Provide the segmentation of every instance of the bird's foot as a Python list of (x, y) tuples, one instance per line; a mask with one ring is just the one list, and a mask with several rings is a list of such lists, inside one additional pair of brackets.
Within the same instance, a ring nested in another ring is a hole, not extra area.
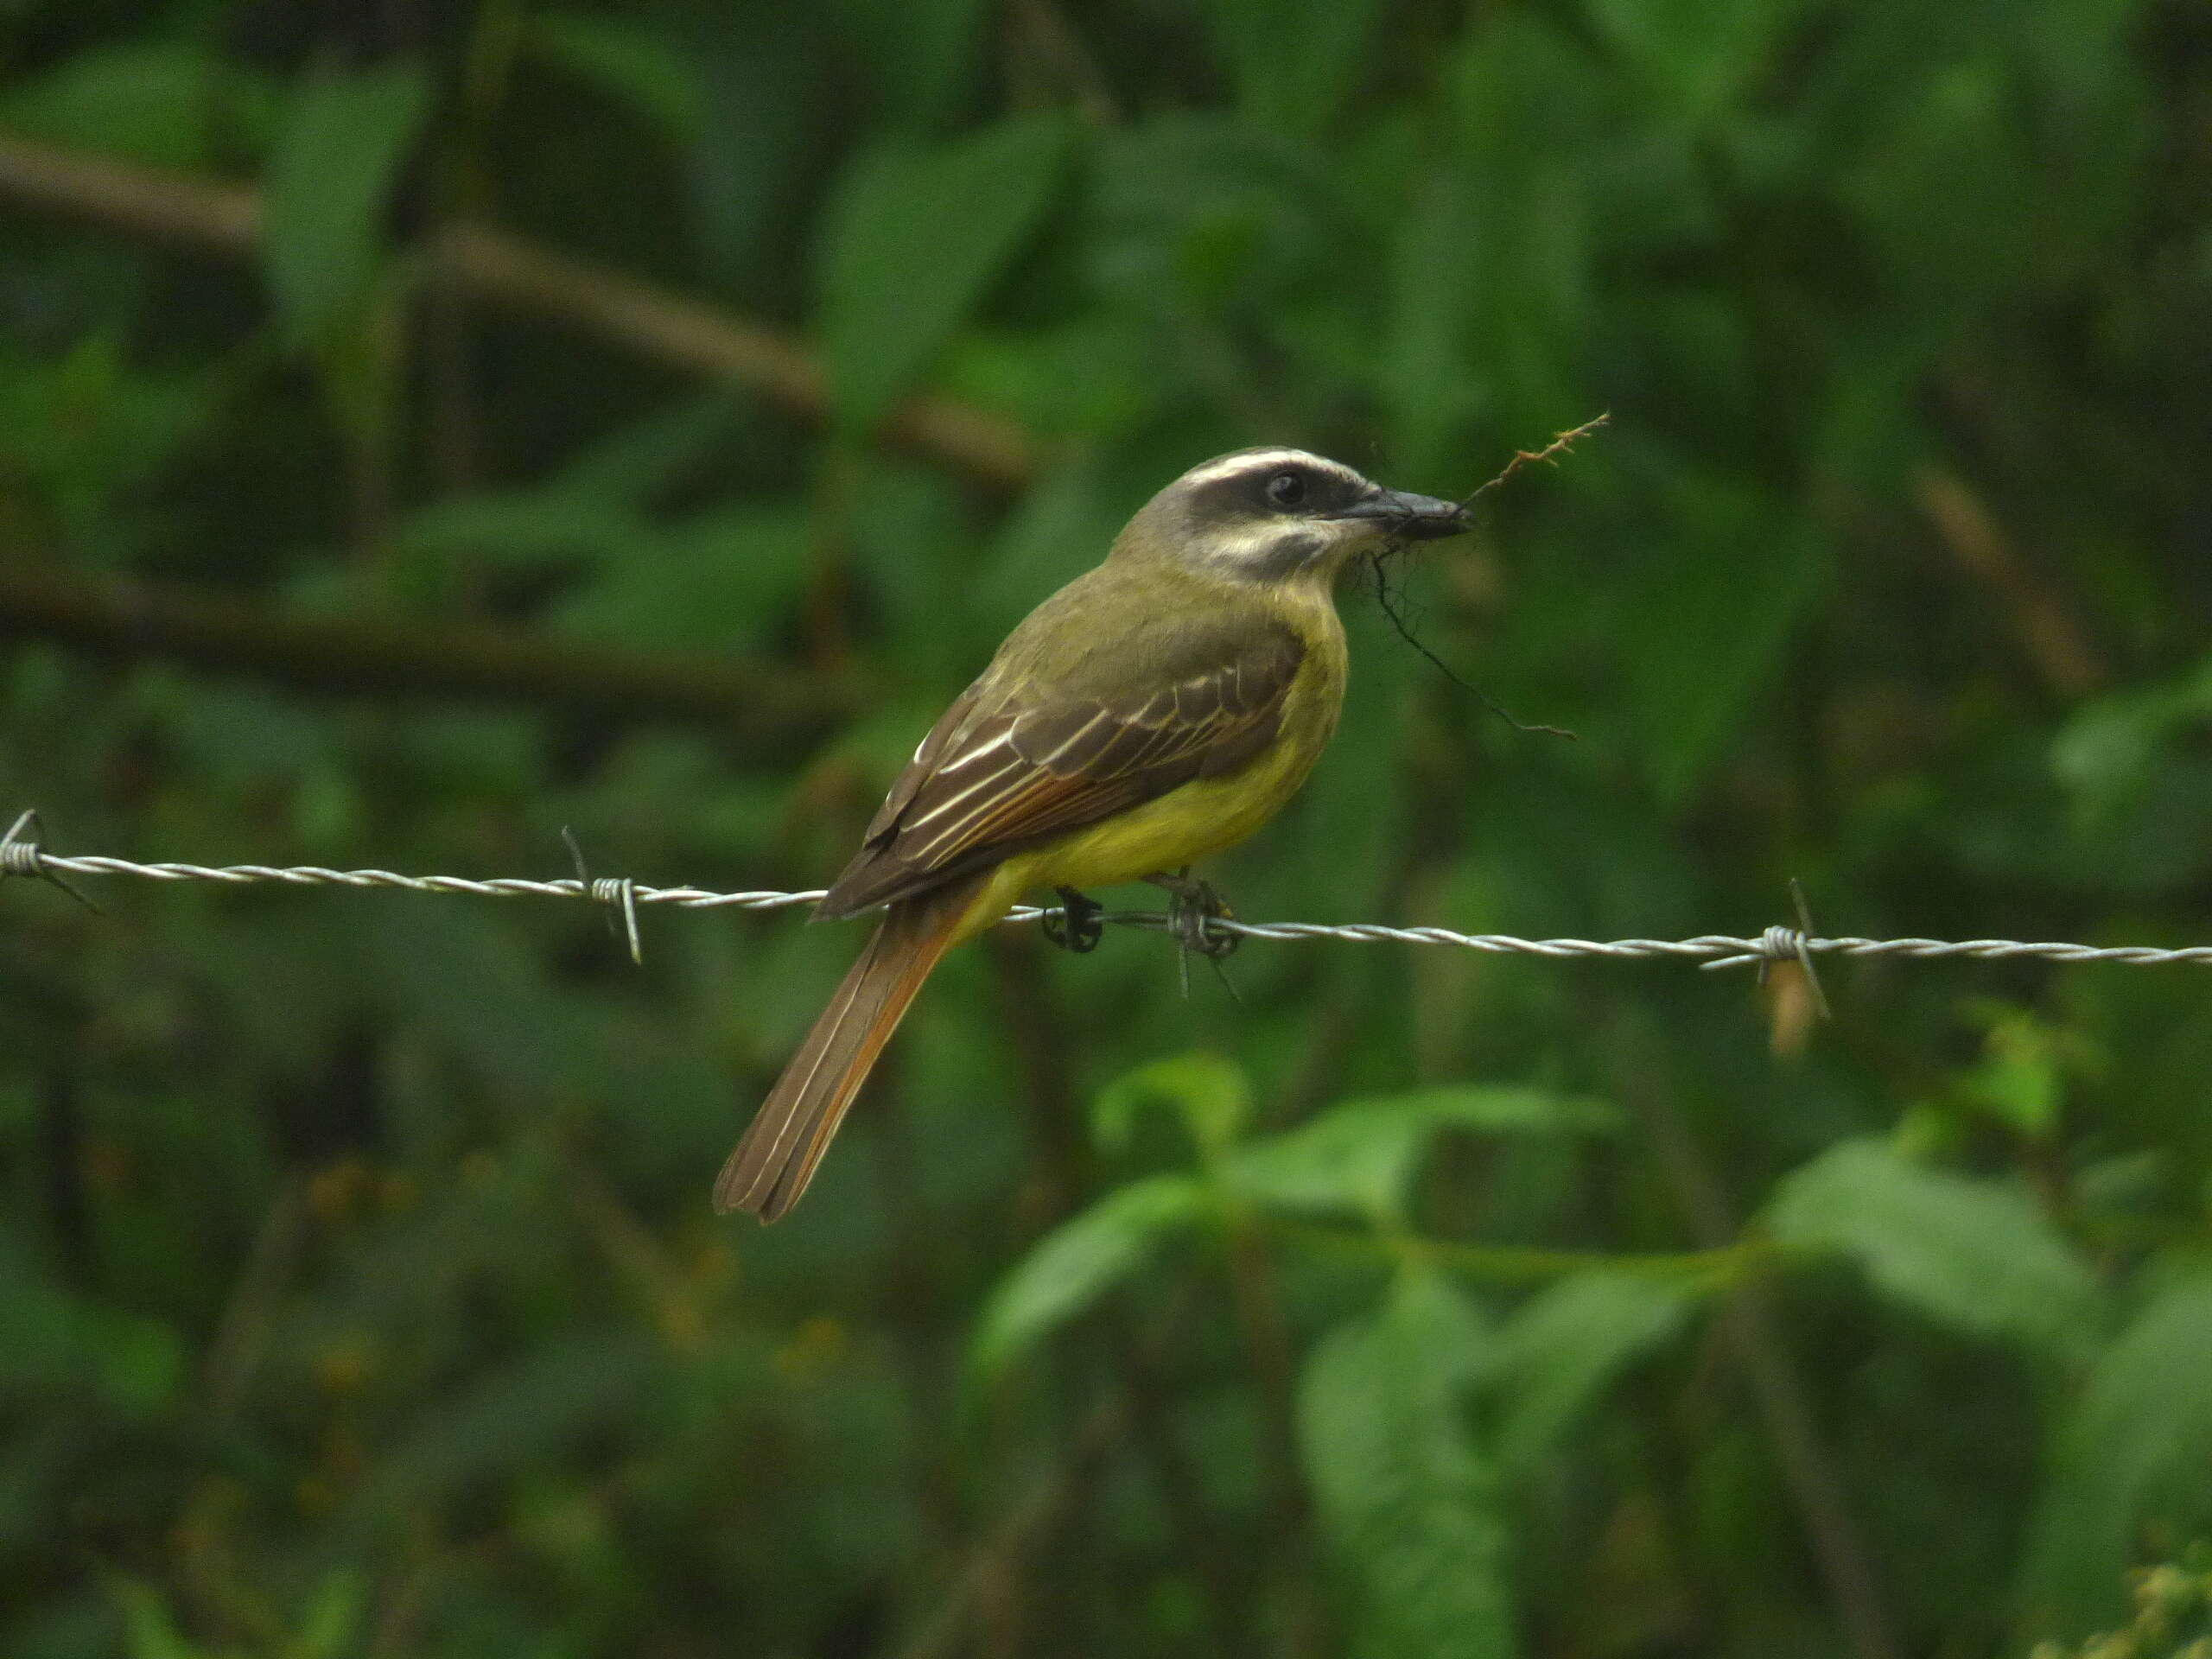
[(1057, 889), (1063, 907), (1058, 912), (1047, 912), (1039, 919), (1044, 932), (1053, 944), (1073, 953), (1083, 954), (1094, 950), (1103, 936), (1102, 905), (1072, 887), (1063, 887)]
[(1190, 875), (1187, 867), (1173, 874), (1159, 873), (1144, 878), (1169, 893), (1168, 928), (1185, 950), (1218, 960), (1234, 952), (1242, 941), (1236, 935), (1214, 931), (1210, 924), (1216, 919), (1234, 920), (1234, 911), (1211, 882)]

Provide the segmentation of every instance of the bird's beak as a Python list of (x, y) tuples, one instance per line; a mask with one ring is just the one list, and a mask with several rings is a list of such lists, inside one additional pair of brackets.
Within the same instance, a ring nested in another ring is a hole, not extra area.
[(1384, 489), (1335, 515), (1344, 519), (1376, 521), (1392, 535), (1410, 539), (1436, 539), (1458, 534), (1471, 527), (1471, 518), (1465, 508), (1452, 501)]

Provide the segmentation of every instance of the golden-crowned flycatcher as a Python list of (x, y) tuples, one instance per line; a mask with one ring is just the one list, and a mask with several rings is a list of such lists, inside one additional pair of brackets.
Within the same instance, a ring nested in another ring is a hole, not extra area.
[(1382, 489), (1347, 466), (1294, 448), (1237, 451), (1194, 467), (1152, 498), (1120, 533), (1103, 563), (1046, 600), (1007, 637), (984, 672), (955, 701), (918, 747), (816, 915), (834, 919), (885, 905), (885, 916), (723, 1167), (714, 1192), (718, 1211), (741, 1208), (772, 1223), (798, 1199), (853, 1098), (924, 980), (945, 950), (998, 921), (1033, 888), (1061, 888), (1080, 909), (1079, 888), (1150, 878), (1189, 899), (1192, 886), (1173, 873), (1244, 839), (1278, 812), (1306, 777), (1337, 725), (1346, 677), (1346, 644), (1333, 599), (1334, 581), (1355, 556), (1393, 539), (1449, 537), (1470, 522), (1455, 503)]

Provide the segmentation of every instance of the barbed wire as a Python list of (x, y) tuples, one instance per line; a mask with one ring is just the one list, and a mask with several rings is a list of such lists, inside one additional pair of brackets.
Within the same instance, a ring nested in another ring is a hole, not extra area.
[[(1285, 941), (1330, 940), (1448, 946), (1484, 953), (1558, 959), (1673, 960), (1713, 970), (1795, 961), (1812, 976), (1814, 957), (1993, 961), (2026, 959), (2144, 966), (2212, 963), (2212, 945), (2167, 948), (1982, 938), (1959, 940), (1815, 936), (1799, 900), (1800, 925), (1771, 925), (1758, 936), (1702, 935), (1680, 939), (1625, 938), (1605, 941), (1464, 933), (1440, 927), (1295, 922), (1254, 923), (1210, 916), (1203, 925), (1211, 938)], [(47, 880), (88, 904), (64, 878), (118, 876), (166, 882), (194, 881), (228, 886), (332, 887), (499, 898), (531, 897), (586, 900), (604, 906), (621, 922), (634, 959), (640, 957), (638, 911), (648, 906), (767, 912), (813, 905), (825, 890), (721, 892), (690, 887), (652, 887), (622, 877), (591, 877), (571, 839), (580, 874), (563, 880), (411, 875), (374, 868), (342, 870), (314, 866), (205, 865), (177, 861), (143, 862), (102, 855), (61, 855), (47, 852), (34, 837), (38, 816), (25, 811), (0, 841), (0, 879), (19, 876)], [(1093, 918), (1103, 924), (1165, 931), (1175, 926), (1167, 911), (1104, 912)], [(1061, 918), (1062, 908), (1021, 906), (1008, 913), (1009, 924)]]

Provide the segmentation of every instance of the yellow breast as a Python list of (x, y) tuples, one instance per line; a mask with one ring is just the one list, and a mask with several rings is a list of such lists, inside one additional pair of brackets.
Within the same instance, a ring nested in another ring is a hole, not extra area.
[(1233, 774), (1193, 780), (1152, 800), (1019, 854), (1002, 863), (960, 931), (967, 938), (1000, 918), (1033, 890), (1062, 887), (1088, 888), (1132, 881), (1198, 861), (1242, 842), (1274, 817), (1301, 786), (1333, 734), (1342, 705), (1348, 665), (1344, 638), (1330, 594), (1283, 594), (1279, 608), (1306, 645), (1306, 655), (1286, 698), (1277, 737), (1271, 746)]

